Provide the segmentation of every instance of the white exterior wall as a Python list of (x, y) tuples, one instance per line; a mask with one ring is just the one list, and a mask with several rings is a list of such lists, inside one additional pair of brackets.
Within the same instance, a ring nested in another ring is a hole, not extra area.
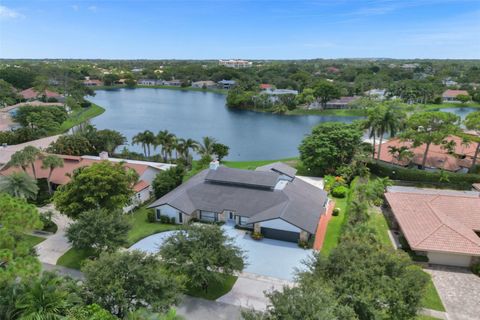
[(434, 264), (446, 265), (451, 266), (468, 267), (471, 265), (472, 257), (468, 255), (453, 254), (449, 253), (435, 252), (428, 252), (427, 255), (429, 259), (429, 263)]
[(124, 212), (128, 212), (132, 210), (136, 207), (142, 204), (146, 201), (150, 199), (151, 195), (151, 187), (148, 187), (136, 193), (131, 199), (131, 205), (124, 207), (123, 210)]
[(274, 229), (286, 231), (295, 232), (300, 233), (301, 229), (281, 219), (272, 219), (274, 220), (265, 221), (260, 223), (261, 227), (269, 228)]
[(162, 205), (160, 206), (155, 208), (155, 215), (156, 219), (159, 211), (162, 216), (167, 216), (170, 218), (175, 218), (175, 223), (179, 224), (179, 214), (182, 214), (183, 222), (181, 223), (185, 223), (189, 219), (188, 215), (183, 214), (183, 213), (175, 208), (168, 205)]
[(148, 167), (140, 177), (139, 180), (143, 180), (147, 182), (147, 183), (151, 185), (156, 175), (162, 170), (151, 167)]

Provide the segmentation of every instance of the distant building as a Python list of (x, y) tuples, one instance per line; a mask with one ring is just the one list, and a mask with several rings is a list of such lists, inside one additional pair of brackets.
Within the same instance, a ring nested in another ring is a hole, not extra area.
[(162, 84), (162, 80), (152, 79), (139, 79), (137, 83), (139, 84), (137, 85), (142, 85), (151, 86), (160, 85)]
[(206, 88), (208, 89), (215, 88), (217, 84), (214, 81), (208, 80), (204, 81), (200, 81), (192, 82), (191, 86), (194, 88)]
[(386, 99), (386, 89), (372, 89), (364, 92), (365, 96), (367, 96), (373, 99), (373, 100), (377, 100), (382, 101)]
[(259, 87), (262, 91), (263, 90), (272, 89), (273, 87), (272, 85), (268, 84), (260, 84)]
[(219, 65), (231, 68), (239, 69), (244, 68), (248, 68), (252, 66), (252, 62), (244, 60), (219, 60)]
[(83, 80), (83, 84), (86, 86), (94, 87), (95, 86), (103, 86), (103, 82), (100, 80), (94, 79), (90, 79), (90, 77), (85, 77), (85, 80)]
[(447, 79), (442, 80), (442, 84), (448, 87), (453, 87), (458, 85), (458, 82), (455, 81), (450, 78), (445, 78)]
[(38, 98), (55, 99), (58, 101), (62, 101), (64, 100), (64, 96), (56, 92), (51, 91), (46, 89), (43, 93), (39, 92), (32, 87), (28, 89), (24, 90), (19, 93), (25, 100), (29, 101), (33, 100), (37, 100)]
[(327, 72), (332, 73), (339, 73), (340, 71), (341, 70), (335, 67), (331, 66), (332, 67), (327, 67)]
[(409, 70), (413, 71), (414, 70), (418, 67), (419, 67), (419, 64), (417, 63), (406, 63), (401, 66), (401, 68), (405, 70)]
[(217, 82), (218, 86), (220, 89), (224, 89), (228, 90), (232, 88), (236, 85), (236, 81), (232, 80), (222, 80)]
[(138, 73), (143, 71), (143, 68), (133, 68), (131, 71), (135, 73)]
[(298, 95), (298, 91), (297, 90), (283, 89), (268, 89), (263, 91), (259, 94), (264, 94), (269, 96), (270, 101), (273, 103), (277, 102), (280, 98), (280, 96), (289, 95), (295, 96)]
[(341, 97), (338, 99), (331, 100), (326, 103), (325, 108), (326, 109), (349, 109), (351, 108), (353, 103), (361, 97), (358, 96), (349, 96), (345, 97)]
[(468, 95), (468, 92), (465, 90), (449, 90), (451, 89), (447, 90), (442, 94), (442, 98), (443, 102), (460, 102), (457, 100), (457, 96), (460, 95)]
[(180, 80), (166, 80), (168, 81), (163, 81), (162, 84), (166, 86), (173, 86), (180, 87), (182, 85), (182, 81)]

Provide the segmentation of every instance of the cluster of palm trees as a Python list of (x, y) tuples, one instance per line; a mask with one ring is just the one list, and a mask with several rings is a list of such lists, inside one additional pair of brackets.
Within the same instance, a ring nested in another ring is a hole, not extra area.
[[(62, 158), (52, 154), (44, 154), (38, 149), (32, 146), (27, 146), (22, 150), (15, 152), (12, 156), (8, 166), (20, 167), (23, 170), (19, 172), (14, 172), (6, 176), (0, 176), (0, 192), (4, 192), (13, 196), (26, 199), (35, 199), (39, 190), (37, 183), (37, 175), (35, 163), (39, 157), (42, 161), (42, 169), (48, 169), (49, 173), (47, 179), (48, 189), (50, 196), (53, 192), (51, 181), (51, 176), (56, 168), (63, 167), (64, 163)], [(27, 172), (27, 170), (30, 166), (33, 176), (32, 178)]]
[(187, 164), (191, 164), (192, 160), (191, 152), (196, 152), (202, 157), (211, 157), (214, 153), (214, 146), (217, 142), (216, 139), (207, 136), (202, 138), (202, 142), (200, 143), (190, 138), (186, 139), (176, 137), (176, 135), (166, 130), (159, 131), (156, 135), (149, 129), (139, 133), (133, 137), (132, 142), (133, 145), (141, 145), (143, 149), (144, 157), (152, 157), (152, 152), (155, 153), (156, 149), (160, 147), (160, 154), (164, 162), (173, 161), (179, 159), (183, 159)]

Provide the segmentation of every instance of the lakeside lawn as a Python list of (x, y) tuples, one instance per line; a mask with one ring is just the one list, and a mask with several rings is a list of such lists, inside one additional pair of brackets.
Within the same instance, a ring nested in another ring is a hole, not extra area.
[(335, 202), (335, 207), (340, 209), (340, 214), (337, 216), (332, 216), (328, 224), (326, 233), (323, 245), (321, 251), (320, 251), (322, 255), (327, 256), (330, 254), (331, 250), (335, 248), (338, 244), (341, 232), (342, 229), (347, 220), (348, 213), (347, 208), (347, 198), (332, 198)]
[(229, 292), (230, 292), (238, 277), (228, 275), (223, 277), (224, 279), (220, 282), (210, 283), (207, 292), (203, 291), (202, 289), (196, 288), (187, 288), (187, 295), (188, 295), (209, 300), (215, 300), (219, 298)]
[(97, 105), (92, 103), (90, 107), (84, 109), (84, 108), (77, 109), (72, 111), (72, 113), (68, 116), (67, 120), (63, 122), (59, 129), (59, 133), (63, 133), (67, 131), (73, 127), (78, 125), (82, 123), (103, 113), (105, 109)]
[(38, 236), (28, 234), (23, 236), (23, 240), (27, 243), (29, 248), (32, 248), (38, 244), (44, 241), (46, 238)]
[(295, 109), (290, 111), (289, 111), (285, 114), (288, 115), (321, 115), (342, 116), (346, 116), (357, 117), (366, 116), (366, 110), (362, 109), (328, 109), (324, 110), (312, 109)]

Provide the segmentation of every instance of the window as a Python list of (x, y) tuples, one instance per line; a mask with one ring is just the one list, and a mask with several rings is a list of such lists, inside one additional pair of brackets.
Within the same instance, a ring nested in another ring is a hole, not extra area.
[(183, 223), (183, 217), (181, 212), (178, 212), (178, 223)]
[(162, 210), (158, 209), (156, 211), (156, 216), (157, 220), (160, 220), (161, 215), (161, 211)]

